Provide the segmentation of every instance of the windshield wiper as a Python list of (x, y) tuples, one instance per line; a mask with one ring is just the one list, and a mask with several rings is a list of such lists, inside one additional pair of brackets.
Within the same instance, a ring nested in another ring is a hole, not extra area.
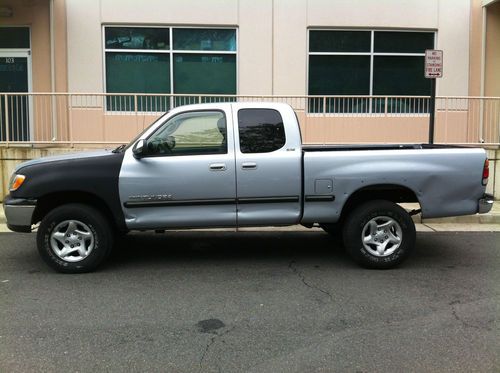
[(120, 153), (126, 146), (126, 144), (123, 144), (119, 146), (113, 150), (112, 149), (112, 153)]

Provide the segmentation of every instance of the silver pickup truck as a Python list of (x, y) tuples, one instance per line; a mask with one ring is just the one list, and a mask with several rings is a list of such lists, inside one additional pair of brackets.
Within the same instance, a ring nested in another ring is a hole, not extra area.
[[(214, 227), (279, 226), (301, 224), (307, 227), (318, 225), (327, 232), (340, 238), (351, 256), (361, 265), (374, 268), (388, 268), (398, 264), (409, 255), (415, 244), (415, 228), (410, 214), (420, 212), (425, 218), (484, 213), (491, 209), (493, 197), (484, 193), (488, 178), (488, 162), (484, 149), (419, 144), (409, 145), (302, 146), (298, 117), (289, 105), (274, 103), (219, 103), (178, 107), (162, 116), (128, 145), (114, 150), (72, 154), (29, 161), (19, 165), (12, 176), (9, 195), (3, 200), (9, 229), (29, 233), (37, 224), (37, 246), (42, 258), (56, 270), (70, 273), (90, 271), (97, 267), (109, 254), (116, 236), (132, 230), (155, 230)], [(421, 209), (409, 212), (398, 206), (402, 202), (419, 202)]]

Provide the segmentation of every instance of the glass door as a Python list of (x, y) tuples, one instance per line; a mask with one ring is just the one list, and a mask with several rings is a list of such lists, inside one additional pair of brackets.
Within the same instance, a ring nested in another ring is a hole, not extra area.
[[(30, 140), (30, 112), (30, 100), (28, 95), (2, 95), (0, 106), (0, 141), (26, 141)], [(30, 91), (30, 57), (29, 52), (16, 52), (0, 51), (0, 93), (21, 93)]]

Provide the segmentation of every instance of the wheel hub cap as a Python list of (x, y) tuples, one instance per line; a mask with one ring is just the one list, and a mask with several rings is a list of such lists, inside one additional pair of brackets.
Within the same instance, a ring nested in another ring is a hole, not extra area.
[(50, 236), (50, 245), (53, 252), (61, 259), (68, 262), (77, 262), (83, 260), (90, 254), (94, 247), (94, 235), (90, 228), (85, 224), (76, 220), (67, 220), (58, 224), (53, 230)]
[(400, 246), (402, 242), (403, 235), (401, 227), (397, 221), (390, 217), (384, 216), (380, 216), (372, 219), (365, 225), (362, 231), (362, 237), (361, 237), (364, 248), (371, 254), (378, 257), (385, 257), (394, 253)]

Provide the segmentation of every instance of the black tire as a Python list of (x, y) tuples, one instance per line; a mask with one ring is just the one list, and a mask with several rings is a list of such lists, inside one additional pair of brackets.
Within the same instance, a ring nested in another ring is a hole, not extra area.
[[(384, 269), (395, 267), (408, 257), (414, 248), (416, 239), (415, 226), (410, 216), (403, 208), (392, 202), (384, 200), (375, 200), (358, 205), (347, 217), (343, 229), (343, 236), (346, 249), (352, 258), (359, 264), (367, 268)], [(384, 250), (378, 253), (377, 249)]]
[[(37, 244), (39, 253), (44, 261), (56, 271), (64, 273), (82, 273), (92, 271), (108, 257), (113, 245), (113, 231), (107, 219), (96, 208), (81, 204), (67, 204), (56, 208), (48, 213), (41, 222), (37, 234)], [(59, 240), (66, 240), (66, 232), (69, 241), (63, 241), (69, 244), (81, 245), (88, 249), (88, 254), (81, 255), (75, 249), (66, 256), (66, 260), (56, 253), (57, 249), (61, 249), (60, 254), (67, 245)], [(74, 222), (75, 231), (70, 234), (69, 222)], [(58, 237), (54, 238), (53, 233)], [(64, 238), (60, 237), (61, 233)]]

